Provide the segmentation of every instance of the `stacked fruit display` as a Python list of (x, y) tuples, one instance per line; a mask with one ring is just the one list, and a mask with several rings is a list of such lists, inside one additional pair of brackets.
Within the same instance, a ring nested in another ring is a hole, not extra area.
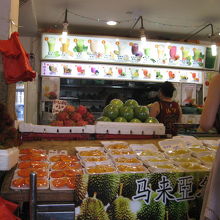
[(52, 123), (49, 125), (55, 126), (84, 126), (90, 124), (94, 124), (95, 119), (93, 114), (89, 112), (87, 108), (85, 106), (81, 105), (80, 105), (77, 107), (75, 107), (71, 105), (67, 105), (63, 111), (59, 112), (56, 116), (56, 120), (51, 122)]
[(105, 107), (103, 111), (103, 116), (97, 119), (98, 121), (115, 122), (124, 122), (143, 123), (141, 122), (150, 123), (158, 123), (157, 119), (149, 116), (149, 109), (145, 106), (140, 106), (137, 101), (133, 99), (129, 99), (124, 103), (119, 99), (114, 99), (112, 100), (111, 100), (110, 104), (106, 106)]

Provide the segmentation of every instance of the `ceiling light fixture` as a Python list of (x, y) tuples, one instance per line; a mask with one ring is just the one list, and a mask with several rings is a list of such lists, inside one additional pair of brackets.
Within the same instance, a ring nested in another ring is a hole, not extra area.
[(146, 38), (145, 31), (143, 24), (143, 17), (141, 16), (139, 16), (132, 28), (133, 30), (134, 28), (140, 19), (141, 23), (140, 34), (140, 38), (142, 42), (146, 42)]
[(106, 24), (112, 26), (117, 25), (118, 22), (114, 21), (107, 21)]
[(210, 37), (211, 43), (211, 50), (212, 56), (216, 56), (217, 54), (217, 48), (216, 44), (214, 40), (215, 34), (214, 35), (213, 25), (210, 23), (206, 25), (202, 28), (193, 34), (187, 37), (184, 41), (186, 41), (190, 39), (195, 36), (195, 35), (199, 33), (203, 30), (209, 26), (211, 27), (211, 34), (208, 35), (209, 39)]
[(65, 11), (65, 19), (63, 23), (63, 27), (62, 38), (62, 42), (65, 43), (67, 38), (68, 32), (68, 26), (69, 24), (67, 20), (67, 8)]

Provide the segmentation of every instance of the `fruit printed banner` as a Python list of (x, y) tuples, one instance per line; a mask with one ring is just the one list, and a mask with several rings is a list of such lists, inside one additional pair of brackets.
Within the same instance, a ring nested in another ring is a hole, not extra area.
[(116, 80), (142, 81), (150, 81), (162, 82), (166, 81), (191, 83), (202, 84), (203, 71), (195, 70), (191, 70), (175, 69), (146, 67), (142, 67), (123, 65), (114, 65), (98, 64), (70, 63), (54, 62), (50, 62), (43, 61), (41, 64), (41, 76), (53, 76), (73, 78), (91, 79)]
[(62, 35), (48, 34), (42, 34), (42, 59), (53, 60), (83, 61), (90, 62), (102, 62), (134, 64), (141, 64), (171, 66), (195, 68), (205, 68), (205, 56), (206, 46), (187, 44), (164, 42), (158, 42), (150, 41), (142, 42), (138, 40), (122, 38), (109, 37), (68, 35), (66, 40), (62, 39)]
[(202, 205), (205, 187), (207, 182), (209, 173), (207, 172), (183, 172), (181, 173), (114, 173), (108, 174), (80, 175), (76, 177), (76, 187), (74, 193), (76, 209), (76, 220), (82, 220), (98, 219), (101, 220), (180, 220), (199, 219)]

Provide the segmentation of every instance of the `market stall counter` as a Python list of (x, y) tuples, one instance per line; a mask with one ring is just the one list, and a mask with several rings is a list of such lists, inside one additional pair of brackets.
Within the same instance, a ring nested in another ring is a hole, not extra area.
[[(199, 218), (203, 197), (205, 187), (218, 144), (218, 140), (199, 140), (193, 137), (177, 136), (170, 139), (126, 140), (63, 141), (40, 141), (26, 142), (21, 145), (18, 165), (7, 173), (4, 180), (1, 191), (1, 195), (8, 200), (21, 203), (29, 201), (29, 175), (32, 171), (36, 172), (39, 178), (37, 180), (37, 201), (66, 202), (75, 202), (77, 219), (86, 219), (86, 216), (91, 215), (95, 218), (101, 213), (102, 219), (117, 219), (117, 215), (129, 215), (133, 219), (178, 219)], [(122, 207), (123, 203), (125, 212), (118, 211), (117, 207)]]

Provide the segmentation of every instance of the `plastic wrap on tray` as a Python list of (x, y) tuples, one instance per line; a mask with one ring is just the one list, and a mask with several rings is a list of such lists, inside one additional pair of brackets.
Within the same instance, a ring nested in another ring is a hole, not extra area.
[(149, 169), (151, 173), (168, 172), (183, 172), (183, 169), (172, 164), (162, 163), (163, 164), (158, 164), (147, 168)]
[(148, 171), (146, 167), (142, 165), (125, 164), (117, 164), (116, 167), (118, 171), (118, 172), (123, 173), (144, 173), (142, 172), (148, 173)]
[(203, 144), (206, 146), (210, 149), (216, 151), (219, 147), (219, 140), (202, 140)]
[(50, 189), (53, 190), (74, 190), (76, 186), (76, 184), (75, 177), (63, 177), (61, 178), (51, 178), (50, 181)]
[(129, 145), (132, 150), (137, 151), (142, 151), (147, 150), (154, 151), (158, 151), (158, 149), (156, 145), (152, 144), (131, 144)]
[(183, 163), (179, 163), (179, 167), (180, 167), (186, 172), (202, 171), (207, 171), (211, 168), (202, 165), (198, 163), (186, 162), (181, 162)]

